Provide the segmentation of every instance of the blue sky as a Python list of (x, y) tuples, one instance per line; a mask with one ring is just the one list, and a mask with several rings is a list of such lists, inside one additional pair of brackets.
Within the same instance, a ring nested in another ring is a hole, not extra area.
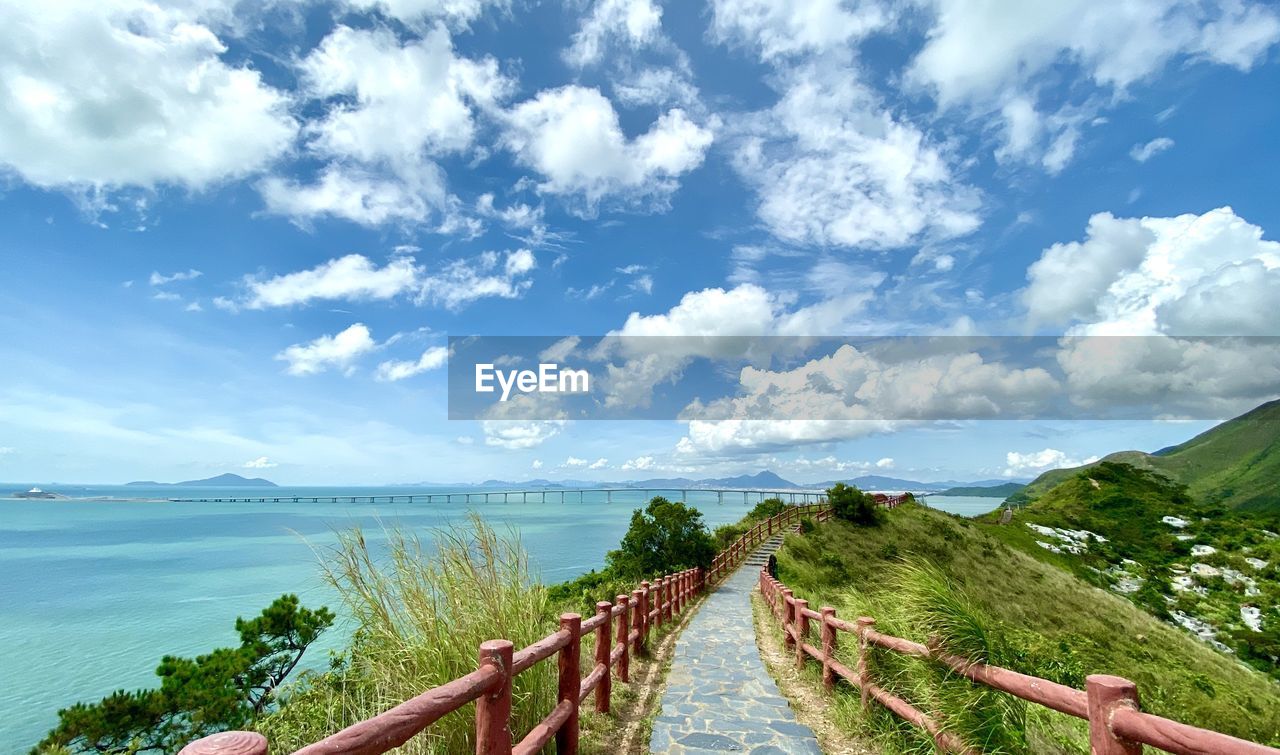
[[(799, 481), (875, 472), (923, 479), (1022, 476), (1129, 447), (1155, 450), (1210, 426), (1206, 421), (1115, 422), (998, 421), (875, 426), (855, 422), (447, 421), (443, 351), (448, 335), (901, 335), (976, 334), (1277, 335), (1280, 268), (1274, 177), (1280, 158), (1280, 16), (1273, 5), (1245, 0), (1024, 3), (726, 0), (708, 2), (459, 0), (235, 1), (66, 0), (47, 7), (0, 1), (0, 479), (22, 481), (176, 480), (235, 470), (296, 484), (734, 474), (768, 468)], [(1275, 396), (1280, 358), (1272, 351), (1086, 364), (1063, 351), (1061, 382), (1088, 385), (1092, 396), (1202, 394), (1223, 417)], [(1226, 380), (1206, 365), (1244, 364)]]

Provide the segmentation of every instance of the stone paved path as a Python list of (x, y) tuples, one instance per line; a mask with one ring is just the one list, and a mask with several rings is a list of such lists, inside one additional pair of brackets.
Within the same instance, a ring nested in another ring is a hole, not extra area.
[(659, 714), (654, 722), (650, 752), (687, 754), (733, 751), (764, 755), (822, 755), (812, 730), (797, 722), (787, 702), (764, 667), (756, 645), (750, 595), (757, 582), (762, 555), (776, 549), (780, 537), (765, 546), (704, 602), (678, 639)]

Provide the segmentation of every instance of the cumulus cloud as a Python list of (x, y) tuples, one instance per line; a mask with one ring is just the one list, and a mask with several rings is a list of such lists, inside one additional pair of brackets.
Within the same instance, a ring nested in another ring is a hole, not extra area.
[(587, 468), (591, 470), (597, 470), (605, 468), (608, 466), (608, 462), (607, 458), (602, 457), (589, 464)]
[(931, 142), (921, 130), (890, 113), (870, 88), (860, 83), (856, 71), (826, 61), (791, 67), (779, 77), (782, 97), (774, 107), (743, 122), (733, 165), (758, 196), (757, 214), (774, 235), (793, 244), (890, 250), (927, 239), (947, 239), (965, 235), (978, 227), (979, 193), (954, 173), (944, 146)]
[(507, 114), (504, 141), (519, 163), (536, 171), (544, 178), (537, 186), (541, 192), (580, 198), (587, 212), (593, 212), (606, 197), (629, 203), (665, 203), (679, 186), (679, 177), (700, 166), (713, 139), (712, 128), (695, 123), (682, 109), (674, 108), (661, 115), (648, 131), (634, 138), (626, 137), (611, 102), (596, 89), (573, 85), (540, 92), (537, 96), (516, 106)]
[(15, 2), (0, 7), (0, 163), (27, 181), (41, 187), (96, 188), (144, 187), (168, 184), (198, 189), (259, 171), (289, 148), (297, 129), (286, 95), (266, 84), (258, 72), (246, 66), (229, 65), (222, 57), (227, 48), (200, 13), (200, 4), (159, 4), (138, 0), (74, 0), (52, 4)]
[(1147, 142), (1134, 145), (1129, 154), (1132, 159), (1138, 162), (1142, 163), (1147, 161), (1156, 155), (1173, 147), (1175, 143), (1172, 139), (1165, 137), (1159, 137)]
[(535, 459), (531, 464), (531, 468), (535, 470), (539, 470), (543, 468), (544, 464), (541, 460)]
[(276, 359), (289, 363), (286, 370), (290, 375), (301, 376), (321, 373), (331, 368), (339, 369), (349, 374), (354, 370), (354, 364), (357, 359), (375, 349), (376, 345), (367, 326), (357, 323), (334, 335), (323, 335), (309, 342), (290, 346), (277, 355)]
[(246, 462), (241, 467), (248, 469), (269, 469), (279, 466), (277, 462), (273, 461), (266, 456), (261, 456), (257, 458)]
[(443, 217), (439, 230), (450, 232), (470, 230), (470, 225), (450, 216), (459, 212), (459, 202), (448, 193), (445, 173), (432, 159), (464, 152), (474, 145), (480, 127), (477, 113), (493, 111), (513, 89), (513, 82), (502, 74), (494, 58), (470, 59), (456, 55), (449, 30), (440, 24), (429, 27), (421, 37), (402, 42), (389, 28), (357, 29), (339, 25), (299, 63), (302, 96), (327, 107), (323, 115), (305, 125), (304, 134), (309, 152), (330, 162), (312, 184), (274, 175), (258, 184), (268, 210), (304, 224), (312, 218), (329, 216), (373, 227), (389, 222), (422, 223), (437, 215)]
[(651, 0), (595, 0), (589, 13), (583, 17), (578, 30), (574, 35), (572, 45), (564, 54), (565, 59), (571, 66), (582, 67), (599, 62), (609, 44), (623, 44), (633, 48), (639, 48), (656, 41), (661, 33), (662, 9)]
[(377, 10), (386, 15), (411, 25), (427, 23), (437, 20), (442, 20), (464, 27), (479, 18), (490, 8), (501, 11), (510, 7), (510, 0), (345, 0), (345, 6), (362, 11)]
[(653, 469), (657, 465), (653, 456), (639, 456), (623, 463), (621, 469), (625, 471), (640, 471)]
[(997, 156), (1041, 162), (1051, 173), (1062, 169), (1073, 154), (1082, 123), (1092, 119), (1093, 104), (1080, 111), (1068, 102), (1050, 100), (1051, 84), (1066, 68), (1114, 95), (1123, 95), (1130, 86), (1154, 76), (1176, 58), (1200, 60), (1248, 71), (1280, 37), (1280, 14), (1265, 4), (1244, 0), (1208, 4), (1193, 0), (1067, 0), (1044, 7), (1033, 3), (973, 3), (966, 0), (929, 0), (923, 4), (932, 16), (924, 45), (909, 66), (905, 80), (934, 94), (943, 110), (961, 105), (980, 113), (997, 113), (1006, 121), (1006, 134)]
[(1274, 303), (1280, 290), (1280, 243), (1263, 239), (1263, 229), (1247, 222), (1227, 206), (1198, 215), (1189, 214), (1168, 218), (1151, 217), (1119, 219), (1106, 212), (1091, 216), (1084, 241), (1054, 244), (1028, 270), (1029, 285), (1021, 293), (1031, 326), (1066, 325), (1072, 335), (1275, 335), (1280, 329)]
[(483, 420), (482, 427), (487, 445), (513, 450), (517, 450), (537, 447), (559, 434), (568, 423), (564, 420), (519, 421), (515, 420)]
[(892, 17), (883, 4), (874, 1), (852, 3), (841, 0), (714, 0), (711, 33), (720, 42), (739, 45), (756, 50), (764, 61), (804, 53), (820, 53), (843, 47), (887, 26)]
[(379, 364), (376, 373), (377, 380), (392, 382), (401, 380), (443, 367), (447, 364), (449, 353), (448, 347), (438, 346), (430, 348), (423, 352), (419, 359), (412, 361), (385, 361)]
[(254, 309), (291, 306), (308, 303), (314, 300), (380, 300), (389, 299), (418, 286), (419, 272), (412, 257), (396, 257), (381, 267), (363, 255), (351, 254), (321, 264), (314, 268), (278, 276), (264, 280), (250, 279), (246, 282), (248, 290), (247, 307)]
[(1094, 456), (1082, 459), (1074, 459), (1064, 452), (1056, 449), (1047, 448), (1040, 451), (1024, 453), (1011, 451), (1006, 454), (1006, 467), (1002, 475), (1006, 477), (1016, 477), (1036, 475), (1050, 469), (1077, 467), (1095, 462), (1100, 457)]

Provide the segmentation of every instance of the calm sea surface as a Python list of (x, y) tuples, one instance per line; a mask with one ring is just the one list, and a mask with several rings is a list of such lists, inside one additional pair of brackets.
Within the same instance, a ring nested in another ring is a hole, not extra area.
[[(515, 527), (544, 581), (560, 582), (602, 565), (606, 551), (617, 546), (633, 510), (643, 503), (641, 494), (615, 491), (610, 505), (602, 492), (561, 504), (558, 493), (548, 493), (549, 502), (511, 503), (419, 503), (172, 503), (149, 500), (173, 496), (194, 497), (378, 495), (417, 493), (409, 488), (324, 488), (226, 489), (48, 486), (67, 496), (118, 500), (24, 501), (2, 497), (30, 485), (0, 484), (0, 665), (1, 752), (24, 752), (56, 722), (56, 710), (78, 700), (94, 701), (116, 689), (153, 686), (154, 668), (162, 654), (193, 655), (236, 642), (234, 618), (254, 614), (283, 592), (299, 593), (305, 605), (335, 605), (334, 597), (320, 581), (315, 547), (333, 544), (333, 531), (359, 524), (373, 537), (386, 525), (401, 525), (429, 538), (432, 530), (461, 521), (474, 510), (498, 528)], [(740, 501), (719, 504), (714, 494), (691, 492), (690, 497), (711, 527), (739, 519), (747, 509)], [(1000, 499), (931, 497), (929, 505), (969, 516), (998, 507)], [(324, 647), (340, 645), (346, 632), (335, 629), (307, 657), (315, 663), (324, 660)]]

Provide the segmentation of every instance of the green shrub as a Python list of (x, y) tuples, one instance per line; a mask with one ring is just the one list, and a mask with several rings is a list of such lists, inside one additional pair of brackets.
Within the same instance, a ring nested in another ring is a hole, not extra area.
[(715, 543), (702, 520), (702, 514), (695, 508), (659, 496), (653, 498), (644, 510), (635, 510), (628, 531), (621, 542), (619, 549), (609, 552), (606, 558), (608, 570), (619, 577), (636, 580), (649, 578), (689, 568), (710, 566), (716, 551)]
[(843, 483), (837, 483), (827, 491), (828, 500), (836, 517), (856, 524), (867, 525), (873, 525), (879, 523), (879, 507), (874, 497), (852, 486), (848, 486)]
[(755, 506), (747, 516), (748, 519), (762, 521), (782, 513), (788, 508), (788, 505), (779, 498), (774, 497), (763, 500)]

